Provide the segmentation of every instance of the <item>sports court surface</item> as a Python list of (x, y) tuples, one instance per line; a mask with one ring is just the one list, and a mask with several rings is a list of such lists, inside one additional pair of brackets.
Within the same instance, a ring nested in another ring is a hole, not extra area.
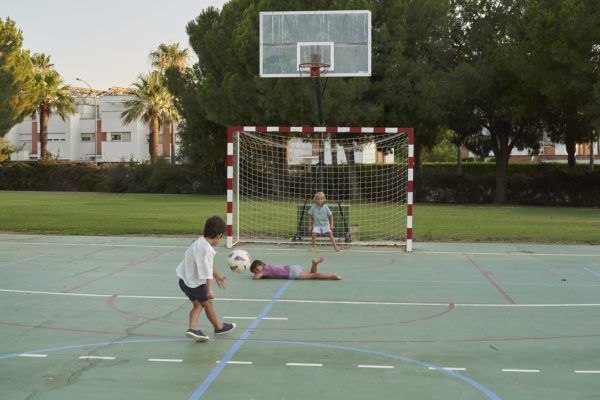
[(212, 336), (208, 343), (196, 343), (184, 337), (190, 304), (179, 290), (174, 270), (192, 238), (120, 237), (76, 237), (0, 234), (0, 399), (26, 399), (287, 399), (600, 399), (600, 246), (520, 244), (416, 243), (414, 254), (387, 248), (350, 248), (335, 254), (327, 245), (310, 254), (307, 247), (243, 245), (253, 257), (274, 263), (308, 265), (313, 255), (326, 257), (319, 271), (342, 274), (343, 281), (315, 281), (251, 280), (251, 274), (234, 274), (224, 268), (227, 250), (219, 246), (216, 260), (230, 283), (226, 290), (215, 289), (215, 306), (220, 318), (239, 324), (234, 333), (214, 338), (203, 314), (199, 323)]

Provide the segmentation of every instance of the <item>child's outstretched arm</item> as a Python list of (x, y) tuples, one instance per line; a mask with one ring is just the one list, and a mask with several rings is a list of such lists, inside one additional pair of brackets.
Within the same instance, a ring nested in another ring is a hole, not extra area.
[(226, 278), (221, 275), (213, 265), (213, 275), (219, 288), (224, 289), (228, 286), (227, 285)]

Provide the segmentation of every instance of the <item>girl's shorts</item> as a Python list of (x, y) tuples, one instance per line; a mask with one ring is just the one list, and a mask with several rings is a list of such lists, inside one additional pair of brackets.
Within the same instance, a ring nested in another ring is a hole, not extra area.
[(294, 280), (298, 278), (303, 270), (304, 270), (302, 266), (296, 265), (291, 265), (290, 267), (290, 271), (288, 277), (288, 279)]
[(329, 233), (331, 231), (329, 227), (330, 226), (313, 226), (312, 233), (321, 234)]

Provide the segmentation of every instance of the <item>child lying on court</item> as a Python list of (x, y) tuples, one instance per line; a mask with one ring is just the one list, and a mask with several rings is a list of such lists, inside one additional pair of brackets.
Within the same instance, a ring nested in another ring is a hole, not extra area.
[(316, 279), (323, 280), (342, 280), (341, 276), (334, 274), (324, 274), (317, 271), (318, 264), (323, 261), (323, 257), (317, 257), (312, 259), (312, 264), (310, 272), (304, 270), (303, 266), (295, 265), (289, 265), (283, 266), (267, 264), (260, 260), (254, 260), (251, 265), (250, 270), (254, 275), (254, 279), (257, 280), (262, 278), (281, 279), (304, 280)]

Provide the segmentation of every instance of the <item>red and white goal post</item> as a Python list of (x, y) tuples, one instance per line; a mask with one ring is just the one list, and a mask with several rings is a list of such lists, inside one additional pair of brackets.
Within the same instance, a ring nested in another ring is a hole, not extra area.
[[(292, 243), (310, 243), (307, 222), (307, 213), (317, 192), (323, 192), (334, 215), (334, 234), (339, 242), (348, 244), (405, 246), (407, 251), (412, 251), (412, 239), (414, 130), (409, 128), (322, 127), (229, 126), (227, 136), (227, 248), (241, 242)], [(330, 244), (325, 236), (319, 243)]]

